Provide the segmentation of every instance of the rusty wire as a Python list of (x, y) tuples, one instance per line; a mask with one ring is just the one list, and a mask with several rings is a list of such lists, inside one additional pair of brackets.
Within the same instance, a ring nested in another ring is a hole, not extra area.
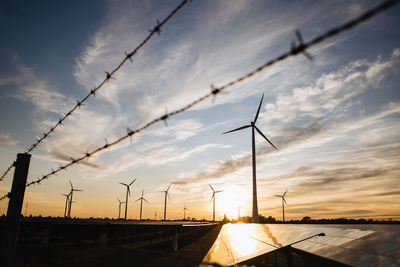
[[(366, 21), (375, 15), (391, 7), (400, 1), (400, 0), (389, 0), (365, 12), (358, 17), (330, 30), (323, 34), (316, 37), (308, 42), (304, 42), (299, 31), (296, 32), (298, 43), (297, 45), (293, 45), (289, 51), (273, 59), (268, 61), (264, 64), (246, 74), (219, 87), (212, 85), (209, 93), (197, 99), (183, 107), (172, 112), (168, 112), (161, 116), (150, 121), (141, 127), (134, 130), (128, 128), (126, 134), (110, 143), (106, 141), (105, 145), (99, 147), (93, 151), (84, 153), (81, 157), (73, 159), (69, 162), (67, 164), (61, 165), (55, 170), (53, 170), (49, 173), (28, 183), (26, 187), (37, 184), (55, 174), (90, 157), (119, 143), (128, 138), (130, 138), (134, 135), (139, 133), (156, 123), (161, 121), (165, 121), (170, 117), (188, 110), (197, 104), (207, 99), (220, 93), (227, 88), (231, 87), (249, 78), (262, 71), (266, 68), (281, 61), (282, 61), (291, 56), (295, 56), (302, 53), (309, 58), (310, 56), (306, 53), (306, 49), (319, 43), (328, 38), (350, 29), (362, 22)], [(159, 28), (165, 21), (156, 26), (152, 31), (152, 34), (159, 32), (160, 28)], [(129, 58), (127, 54), (125, 61)]]
[[(64, 116), (60, 118), (58, 122), (53, 126), (32, 144), (24, 153), (30, 153), (43, 141), (57, 128), (62, 125), (65, 120), (76, 110), (82, 106), (84, 102), (88, 100), (91, 96), (95, 96), (96, 92), (106, 83), (111, 79), (115, 79), (113, 76), (129, 59), (132, 63), (132, 58), (153, 36), (156, 32), (160, 36), (161, 29), (174, 15), (188, 3), (188, 0), (183, 0), (161, 23), (157, 19), (157, 25), (151, 30), (148, 31), (150, 32), (148, 35), (133, 51), (129, 53), (125, 52), (125, 57), (115, 69), (110, 73), (106, 71), (106, 78), (97, 86), (90, 90), (90, 91), (84, 98), (80, 100), (76, 100), (76, 105), (68, 112)], [(3, 174), (0, 178), (0, 181), (2, 181), (14, 165), (12, 163)]]

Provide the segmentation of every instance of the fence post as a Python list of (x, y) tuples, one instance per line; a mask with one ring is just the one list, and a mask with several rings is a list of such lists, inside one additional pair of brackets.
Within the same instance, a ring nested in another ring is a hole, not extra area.
[(6, 221), (6, 223), (3, 241), (3, 250), (10, 256), (14, 259), (18, 235), (22, 208), (29, 166), (31, 155), (26, 153), (19, 153), (17, 155), (11, 192), (9, 195), (9, 200)]

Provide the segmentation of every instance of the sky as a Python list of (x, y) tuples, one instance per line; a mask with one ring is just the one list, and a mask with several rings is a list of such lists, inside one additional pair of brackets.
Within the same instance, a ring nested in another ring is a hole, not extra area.
[[(258, 202), (259, 214), (282, 219), (281, 198), (275, 197), (287, 191), (285, 213), (286, 219), (317, 218), (400, 218), (400, 19), (400, 4), (349, 30), (308, 49), (312, 61), (301, 55), (287, 59), (228, 89), (213, 99), (208, 99), (188, 111), (170, 118), (167, 126), (160, 122), (127, 140), (26, 190), (23, 208), (23, 215), (63, 216), (65, 199), (62, 195), (69, 192), (69, 179), (81, 192), (75, 192), (71, 216), (116, 218), (118, 214), (118, 198), (124, 201), (126, 190), (119, 182), (129, 183), (134, 179), (128, 206), (128, 218), (139, 218), (139, 202), (135, 202), (144, 190), (143, 218), (163, 217), (164, 191), (171, 184), (167, 213), (167, 219), (182, 219), (185, 204), (189, 218), (212, 219), (211, 185), (217, 190), (224, 190), (216, 196), (216, 218), (237, 218), (239, 206), (241, 216), (251, 216), (252, 199), (251, 130), (247, 129), (224, 135), (220, 133), (248, 124), (253, 120), (262, 95), (264, 95), (257, 126), (279, 150), (274, 150), (260, 135), (256, 135)], [(108, 82), (32, 153), (28, 178), (29, 182), (67, 162), (126, 134), (126, 128), (135, 129), (169, 111), (173, 111), (210, 92), (211, 85), (220, 86), (241, 76), (289, 50), (299, 29), (306, 41), (357, 16), (375, 5), (377, 1), (313, 1), (197, 0), (187, 3), (163, 28), (160, 35), (156, 35)], [(105, 72), (113, 69), (146, 37), (157, 21), (165, 18), (180, 2), (147, 0), (116, 1), (4, 1), (0, 10), (0, 30), (0, 168), (2, 172), (44, 132), (52, 126), (95, 86), (105, 79)], [(1, 196), (11, 190), (12, 172), (0, 184)], [(0, 214), (6, 213), (7, 201), (0, 201)]]

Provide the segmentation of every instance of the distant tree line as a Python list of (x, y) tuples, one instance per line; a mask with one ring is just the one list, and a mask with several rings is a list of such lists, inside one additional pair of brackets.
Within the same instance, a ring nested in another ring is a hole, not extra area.
[[(260, 223), (264, 223), (273, 224), (277, 223), (280, 224), (284, 223), (293, 224), (400, 224), (400, 220), (392, 219), (381, 220), (367, 219), (362, 218), (358, 219), (339, 218), (329, 219), (313, 219), (309, 216), (305, 216), (300, 220), (293, 220), (293, 219), (283, 222), (280, 220), (278, 220), (271, 216), (266, 217), (260, 214), (259, 219)], [(238, 222), (245, 223), (251, 223), (251, 216), (246, 216), (240, 217), (240, 220), (234, 219), (229, 221), (224, 215), (224, 220), (221, 222), (226, 223), (230, 222), (234, 223)]]

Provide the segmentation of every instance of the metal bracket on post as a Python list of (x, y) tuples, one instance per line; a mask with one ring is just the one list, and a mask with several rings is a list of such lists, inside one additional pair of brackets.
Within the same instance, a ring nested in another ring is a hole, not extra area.
[(6, 221), (6, 225), (4, 234), (2, 247), (9, 257), (15, 258), (15, 254), (20, 222), (26, 184), (30, 161), (31, 155), (26, 153), (19, 153), (17, 156), (11, 192), (9, 195), (9, 200)]

